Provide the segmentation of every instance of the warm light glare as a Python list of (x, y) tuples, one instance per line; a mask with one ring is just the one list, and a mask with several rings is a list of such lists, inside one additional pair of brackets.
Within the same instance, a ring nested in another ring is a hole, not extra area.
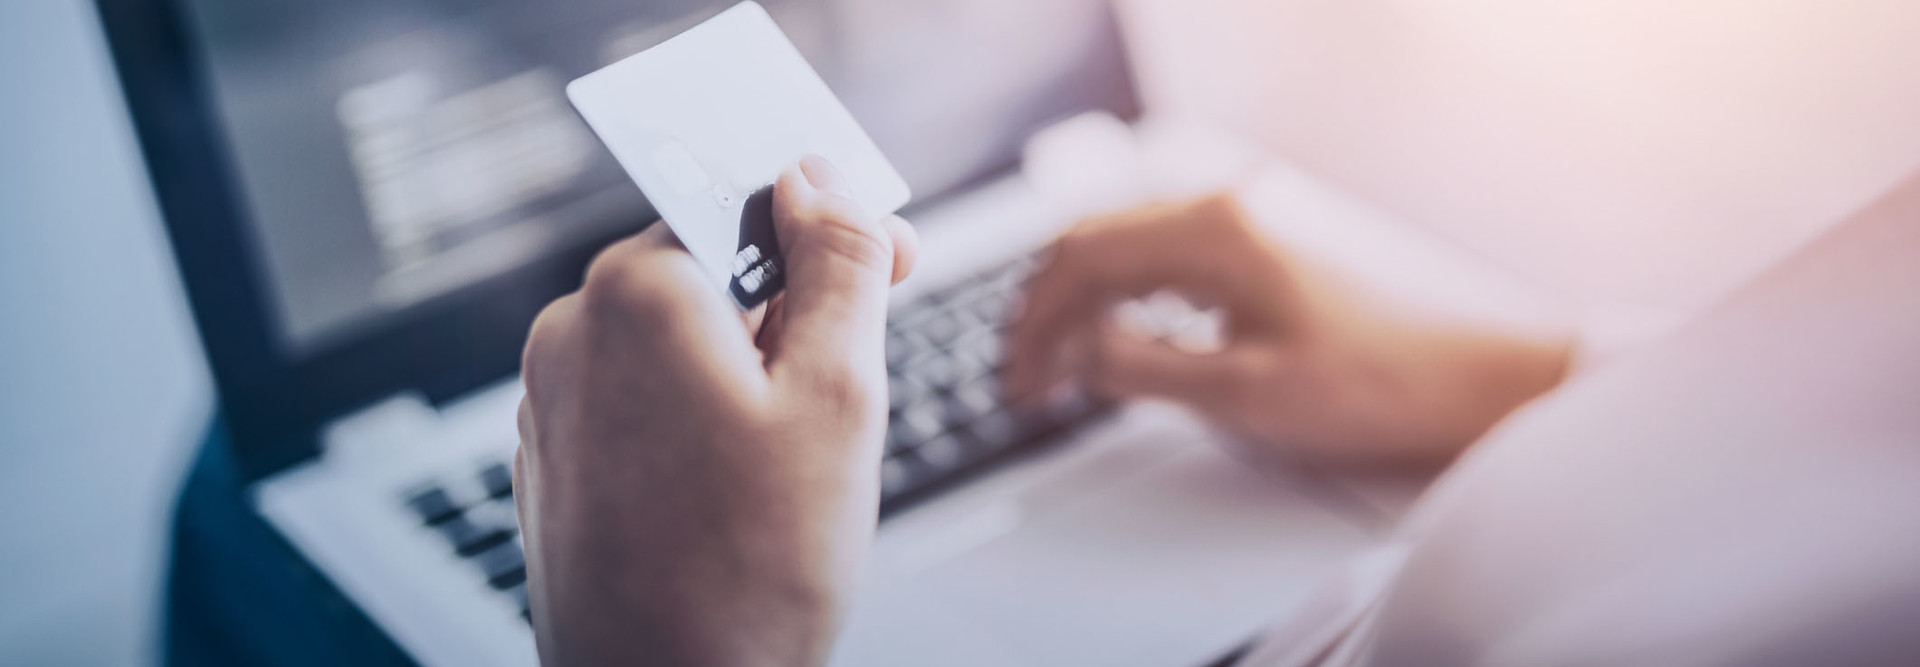
[(1911, 27), (1920, 24), (1920, 4), (1888, 1), (1633, 0), (1596, 2), (1362, 0), (1351, 2), (1220, 0), (1136, 0), (1130, 4), (1155, 67), (1149, 87), (1162, 107), (1222, 119), (1311, 170), (1585, 302), (1634, 301), (1686, 308), (1709, 300), (1871, 199), (1916, 165), (1920, 143), (1920, 79), (1911, 75), (1920, 55)]

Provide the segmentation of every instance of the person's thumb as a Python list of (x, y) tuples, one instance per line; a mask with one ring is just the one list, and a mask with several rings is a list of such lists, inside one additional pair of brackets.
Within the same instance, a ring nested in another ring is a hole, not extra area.
[[(767, 342), (768, 366), (777, 381), (782, 376), (815, 385), (867, 378), (884, 384), (884, 333), (888, 288), (893, 281), (895, 258), (894, 241), (884, 221), (867, 215), (852, 198), (840, 172), (822, 158), (808, 157), (779, 176), (774, 192), (774, 224), (787, 274), (778, 337)], [(884, 397), (884, 386), (873, 389)]]

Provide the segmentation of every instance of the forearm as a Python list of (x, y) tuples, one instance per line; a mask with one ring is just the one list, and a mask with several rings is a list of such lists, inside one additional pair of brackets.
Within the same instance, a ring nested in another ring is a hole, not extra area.
[[(696, 519), (631, 508), (625, 516), (592, 522), (598, 525), (625, 524), (627, 530), (569, 535), (567, 540), (547, 540), (540, 552), (528, 554), (535, 592), (536, 632), (544, 665), (806, 666), (824, 663), (843, 615), (834, 577), (804, 570), (810, 560), (771, 531), (727, 534), (690, 525), (672, 527), (661, 523), (672, 519), (684, 524)], [(563, 503), (582, 508), (590, 503)]]
[[(631, 581), (617, 584), (589, 581), (555, 584), (540, 640), (543, 664), (561, 666), (637, 665), (794, 667), (823, 664), (833, 641), (837, 615), (816, 596), (803, 591), (762, 585), (743, 591), (744, 583), (712, 581), (683, 573), (660, 573), (659, 581)], [(568, 589), (585, 589), (576, 594), (559, 592)]]

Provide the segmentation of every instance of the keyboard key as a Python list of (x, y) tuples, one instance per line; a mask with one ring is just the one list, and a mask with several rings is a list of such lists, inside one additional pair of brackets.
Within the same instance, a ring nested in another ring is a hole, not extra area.
[(958, 385), (985, 375), (993, 370), (990, 364), (972, 355), (963, 353), (957, 350), (949, 354), (951, 361), (951, 372), (954, 379), (950, 386)]
[(957, 438), (951, 435), (941, 435), (918, 448), (914, 451), (928, 466), (943, 471), (956, 468), (965, 462), (966, 452), (963, 443)]
[(525, 581), (525, 563), (521, 545), (512, 539), (474, 555), (473, 559), (488, 579), (491, 586), (497, 589), (504, 590)]
[(511, 468), (508, 464), (501, 462), (494, 462), (484, 467), (479, 474), (483, 486), (491, 498), (510, 498), (512, 494), (512, 473)]
[(902, 441), (910, 447), (922, 443), (940, 433), (944, 427), (939, 406), (931, 403), (921, 403), (909, 407), (900, 414), (898, 419), (890, 422), (890, 430), (897, 431)]
[(889, 318), (886, 352), (889, 374), (889, 421), (885, 454), (880, 471), (883, 505), (966, 470), (1000, 450), (1031, 442), (1040, 434), (1084, 418), (1099, 407), (1081, 397), (1079, 403), (1068, 399), (1032, 406), (1009, 407), (994, 373), (1004, 365), (1004, 328), (1021, 306), (1025, 278), (1031, 273), (1032, 261), (1020, 260), (979, 274), (969, 280), (895, 309)]
[(908, 450), (918, 446), (923, 440), (907, 432), (905, 428), (900, 426), (895, 422), (890, 422), (884, 445), (886, 456), (892, 456), (900, 452)]
[(438, 486), (434, 486), (416, 492), (408, 498), (407, 503), (426, 524), (431, 525), (440, 523), (458, 515), (461, 509), (452, 499), (444, 489)]
[(924, 358), (906, 370), (906, 377), (912, 378), (930, 387), (942, 389), (949, 388), (970, 377), (978, 365), (967, 361), (966, 359), (948, 354), (935, 354)]
[(1009, 307), (1012, 301), (1004, 292), (992, 291), (983, 294), (972, 302), (969, 306), (970, 311), (983, 322), (996, 325), (1007, 322), (1010, 318)]
[[(964, 426), (974, 421), (994, 408), (990, 400), (983, 404), (977, 398), (971, 399), (957, 394), (943, 401), (942, 408), (943, 412), (942, 419), (943, 430), (953, 430)], [(968, 393), (977, 394), (977, 391)]]
[(882, 502), (919, 490), (936, 481), (951, 471), (938, 469), (929, 465), (915, 452), (906, 452), (883, 461), (881, 477)]
[(482, 525), (471, 520), (464, 515), (457, 515), (452, 518), (439, 523), (434, 526), (448, 541), (461, 557), (471, 557), (511, 540), (513, 534), (507, 530), (495, 525)]
[(925, 297), (915, 302), (893, 310), (889, 314), (889, 331), (901, 331), (916, 330), (923, 320), (935, 313), (938, 309), (930, 298)]
[(883, 498), (896, 495), (902, 491), (915, 485), (918, 476), (912, 468), (913, 464), (902, 457), (896, 457), (890, 456), (881, 463), (881, 493)]
[(898, 368), (930, 349), (927, 343), (916, 334), (896, 332), (888, 335), (885, 349), (888, 368)]
[(943, 311), (930, 317), (918, 327), (918, 331), (934, 346), (945, 347), (949, 345), (968, 329), (967, 323), (956, 317), (953, 312)]
[(973, 419), (999, 408), (998, 382), (990, 376), (983, 376), (957, 388), (953, 391), (951, 400), (961, 402), (972, 414)]
[(1000, 448), (1024, 442), (1048, 426), (1046, 422), (1022, 413), (1006, 410), (999, 410), (982, 416), (967, 426), (966, 431), (978, 442), (992, 448)]
[(927, 398), (929, 391), (925, 385), (910, 377), (894, 376), (889, 379), (889, 397), (890, 411), (897, 413), (916, 403), (921, 402)]
[(521, 566), (508, 571), (489, 579), (489, 585), (496, 589), (501, 589), (525, 583), (527, 579), (525, 567)]
[(956, 351), (970, 359), (987, 367), (996, 369), (1000, 367), (1003, 361), (1002, 338), (999, 333), (988, 330), (969, 335), (956, 345)]

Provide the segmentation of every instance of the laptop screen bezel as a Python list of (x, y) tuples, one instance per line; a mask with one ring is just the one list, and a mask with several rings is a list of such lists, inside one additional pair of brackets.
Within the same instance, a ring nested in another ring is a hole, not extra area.
[[(289, 359), (276, 327), (265, 272), (221, 124), (215, 111), (209, 76), (182, 18), (182, 8), (170, 0), (96, 0), (110, 51), (215, 382), (220, 404), (243, 473), (249, 481), (265, 477), (318, 454), (318, 432), (328, 422), (388, 396), (413, 390), (437, 404), (516, 373), (528, 325), (546, 303), (578, 287), (586, 264), (602, 246), (645, 226), (646, 220), (593, 238), (414, 308), (403, 316), (375, 325), (368, 333), (295, 360)], [(1129, 108), (1114, 110), (1129, 121), (1138, 116), (1141, 106), (1131, 63), (1124, 63)], [(1018, 166), (1017, 155), (968, 184), (973, 184)]]

